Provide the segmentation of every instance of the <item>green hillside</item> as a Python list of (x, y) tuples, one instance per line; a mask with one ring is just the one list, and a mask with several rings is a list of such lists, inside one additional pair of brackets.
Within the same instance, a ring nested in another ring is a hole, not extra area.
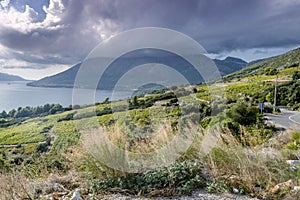
[(277, 97), (277, 105), (290, 106), (297, 110), (300, 106), (300, 89), (299, 85), (300, 71), (300, 49), (298, 48), (281, 55), (263, 60), (252, 65), (239, 71), (224, 77), (224, 81), (223, 85), (227, 88), (228, 92), (228, 98), (232, 99), (245, 98), (253, 98), (253, 101), (257, 104), (260, 102), (274, 102), (274, 93), (276, 78), (276, 74), (278, 78), (277, 83), (278, 88)]
[(261, 75), (265, 73), (266, 68), (270, 68), (274, 69), (281, 68), (287, 69), (288, 68), (293, 68), (299, 66), (300, 60), (300, 48), (297, 48), (286, 53), (278, 56), (270, 57), (272, 58), (263, 59), (262, 61), (256, 62), (254, 64), (247, 67), (239, 71), (233, 73), (229, 75), (225, 76), (225, 80), (230, 80), (236, 78), (241, 78), (250, 76), (255, 75)]

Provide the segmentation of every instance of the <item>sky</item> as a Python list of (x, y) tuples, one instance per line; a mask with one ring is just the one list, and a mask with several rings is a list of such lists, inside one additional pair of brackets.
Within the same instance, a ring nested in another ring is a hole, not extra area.
[(172, 29), (183, 33), (191, 37), (201, 44), (212, 57), (221, 59), (227, 56), (235, 56), (250, 61), (280, 54), (300, 46), (300, 0), (0, 0), (0, 72), (15, 74), (33, 80), (58, 73), (83, 60), (94, 47), (101, 42), (120, 32), (134, 28), (147, 27), (162, 27)]

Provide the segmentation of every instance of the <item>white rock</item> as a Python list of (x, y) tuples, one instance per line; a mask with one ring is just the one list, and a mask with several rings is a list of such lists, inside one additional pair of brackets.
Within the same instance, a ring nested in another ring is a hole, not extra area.
[(80, 195), (79, 191), (77, 189), (73, 194), (73, 195), (70, 200), (83, 200), (83, 199)]
[(290, 165), (299, 165), (300, 164), (300, 160), (286, 160), (286, 163)]
[(294, 186), (293, 191), (300, 191), (300, 186)]
[(240, 191), (236, 188), (233, 188), (233, 193), (238, 194), (239, 192)]

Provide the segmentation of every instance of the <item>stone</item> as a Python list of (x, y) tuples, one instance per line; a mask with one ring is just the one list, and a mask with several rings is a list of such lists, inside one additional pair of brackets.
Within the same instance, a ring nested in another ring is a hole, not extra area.
[(293, 192), (294, 191), (300, 191), (300, 186), (294, 186)]
[(233, 188), (233, 193), (238, 194), (239, 192), (240, 191), (236, 188)]
[(289, 170), (293, 172), (297, 171), (297, 168), (293, 166), (292, 166), (288, 168), (290, 169)]
[(73, 195), (70, 200), (83, 200), (83, 199), (80, 195), (79, 190), (76, 190), (73, 194)]
[(290, 165), (300, 165), (300, 160), (286, 160), (286, 163)]
[(280, 192), (280, 191), (289, 190), (293, 190), (294, 186), (292, 180), (287, 181), (282, 183), (280, 183), (271, 188), (269, 191), (271, 194), (276, 194)]
[(52, 198), (55, 200), (59, 200), (60, 199), (68, 193), (65, 192), (56, 192), (52, 194)]

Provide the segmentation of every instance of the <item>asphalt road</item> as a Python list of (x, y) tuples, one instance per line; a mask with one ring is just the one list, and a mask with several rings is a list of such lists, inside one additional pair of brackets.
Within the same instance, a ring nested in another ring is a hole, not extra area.
[(265, 116), (268, 120), (270, 122), (274, 124), (275, 124), (276, 127), (281, 127), (287, 129), (299, 129), (300, 131), (300, 112), (296, 111), (290, 111), (285, 109), (281, 109), (281, 114), (265, 114)]

